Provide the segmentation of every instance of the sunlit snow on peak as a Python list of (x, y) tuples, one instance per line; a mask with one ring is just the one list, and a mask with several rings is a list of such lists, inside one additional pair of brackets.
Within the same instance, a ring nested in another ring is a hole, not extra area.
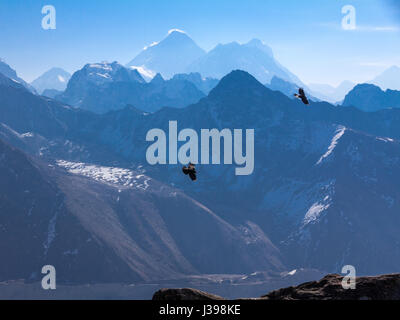
[(186, 32), (182, 30), (175, 28), (174, 29), (170, 29), (168, 32), (168, 36), (169, 35), (174, 32), (176, 32), (186, 34)]

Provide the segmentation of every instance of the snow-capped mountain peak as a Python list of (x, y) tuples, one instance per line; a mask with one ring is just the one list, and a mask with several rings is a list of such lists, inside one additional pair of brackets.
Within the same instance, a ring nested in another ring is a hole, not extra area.
[(71, 76), (70, 74), (61, 68), (52, 68), (47, 71), (32, 82), (31, 84), (39, 93), (43, 93), (47, 89), (52, 89), (60, 91), (64, 91)]
[(73, 75), (73, 78), (80, 76), (85, 78), (89, 82), (97, 85), (101, 85), (105, 83), (119, 81), (131, 81), (144, 82), (138, 71), (134, 69), (128, 69), (123, 66), (115, 61), (111, 63), (104, 61), (103, 62), (86, 64), (83, 69), (80, 70)]
[(176, 32), (186, 34), (186, 32), (182, 30), (176, 28), (172, 28), (174, 29), (170, 29), (168, 32), (168, 36), (169, 35), (174, 32)]
[(198, 46), (188, 35), (186, 32), (178, 29), (171, 29), (165, 38), (159, 42), (154, 42), (147, 46), (131, 61), (126, 65), (129, 67), (142, 68), (149, 71), (154, 74), (161, 73), (164, 78), (170, 78), (177, 73), (183, 73), (189, 64), (205, 54), (205, 51)]

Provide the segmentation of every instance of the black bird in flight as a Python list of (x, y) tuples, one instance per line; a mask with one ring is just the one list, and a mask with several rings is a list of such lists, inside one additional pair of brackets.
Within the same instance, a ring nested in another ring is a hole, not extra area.
[(192, 181), (196, 181), (197, 177), (196, 176), (196, 172), (195, 165), (191, 163), (189, 163), (188, 167), (184, 166), (182, 169), (182, 170), (185, 175), (189, 175)]
[(308, 105), (309, 103), (308, 99), (307, 98), (303, 89), (304, 88), (299, 88), (299, 92), (298, 94), (294, 94), (295, 97), (301, 99), (304, 104)]

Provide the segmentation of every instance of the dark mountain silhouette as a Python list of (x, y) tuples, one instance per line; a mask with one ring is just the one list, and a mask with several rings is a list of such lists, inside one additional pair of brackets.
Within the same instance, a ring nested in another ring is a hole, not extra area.
[(389, 108), (400, 108), (400, 91), (392, 90), (388, 89), (384, 91), (377, 86), (370, 84), (361, 84), (354, 87), (354, 89), (349, 92), (344, 99), (343, 106), (353, 106), (359, 109), (367, 112), (371, 112)]

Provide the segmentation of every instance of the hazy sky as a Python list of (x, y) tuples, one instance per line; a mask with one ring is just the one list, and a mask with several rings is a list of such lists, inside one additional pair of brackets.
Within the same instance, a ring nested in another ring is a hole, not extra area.
[[(369, 80), (391, 65), (400, 65), (400, 5), (394, 0), (192, 0), (85, 0), (0, 0), (0, 56), (14, 68), (23, 79), (30, 81), (52, 67), (61, 67), (70, 72), (74, 72), (88, 62), (109, 61), (116, 60), (123, 64), (129, 62), (144, 46), (164, 38), (170, 29), (177, 28), (184, 30), (204, 49), (209, 50), (219, 43), (225, 43), (233, 41), (246, 42), (253, 38), (258, 38), (271, 46), (277, 59), (305, 82), (337, 84), (344, 80), (360, 82)], [(41, 26), (42, 15), (41, 10), (44, 5), (52, 5), (56, 8), (57, 30), (43, 30)], [(341, 11), (344, 5), (353, 5), (356, 9), (357, 30), (343, 30), (341, 26), (343, 15)]]

